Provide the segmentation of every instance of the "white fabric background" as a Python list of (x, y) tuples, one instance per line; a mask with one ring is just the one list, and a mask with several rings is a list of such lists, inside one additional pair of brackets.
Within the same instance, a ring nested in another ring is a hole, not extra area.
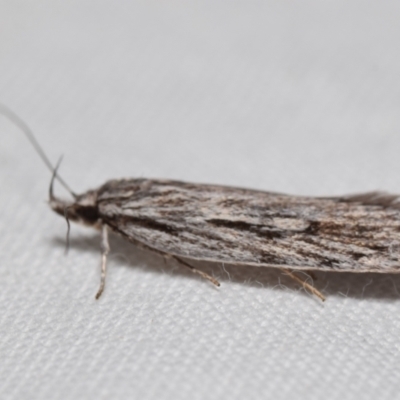
[[(82, 192), (115, 177), (158, 177), (241, 186), (297, 194), (332, 195), (381, 189), (400, 193), (400, 52), (400, 3), (396, 1), (191, 1), (44, 1), (4, 0), (0, 2), (0, 101), (14, 109), (31, 127), (54, 163), (61, 154), (66, 155), (60, 172), (75, 191)], [(223, 283), (219, 290), (174, 265), (166, 265), (161, 258), (136, 249), (118, 238), (113, 238), (106, 291), (100, 301), (94, 301), (99, 279), (99, 234), (84, 227), (72, 226), (70, 255), (63, 257), (66, 223), (47, 208), (46, 199), (50, 175), (22, 133), (4, 118), (0, 118), (0, 238), (0, 396), (4, 399), (134, 398), (139, 399), (356, 399), (396, 399), (399, 395), (400, 276), (317, 274), (317, 285), (329, 299), (322, 305), (277, 271), (203, 266)], [(66, 195), (58, 184), (57, 193)]]

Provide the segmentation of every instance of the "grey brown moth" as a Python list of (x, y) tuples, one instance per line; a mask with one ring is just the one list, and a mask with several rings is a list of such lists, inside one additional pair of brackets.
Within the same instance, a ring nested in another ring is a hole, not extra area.
[[(171, 258), (219, 286), (216, 279), (190, 265), (190, 260), (196, 260), (237, 265), (280, 268), (324, 301), (324, 297), (319, 291), (297, 276), (292, 271), (315, 271), (400, 273), (400, 207), (399, 196), (378, 192), (347, 196), (321, 198), (296, 196), (216, 185), (201, 184), (159, 179), (122, 179), (109, 181), (98, 188), (79, 195), (74, 194), (57, 174), (57, 168), (53, 168), (26, 125), (8, 109), (6, 113), (3, 108), (4, 113), (23, 129), (53, 173), (49, 196), (50, 208), (68, 220), (84, 224), (101, 230), (102, 261), (101, 266), (101, 282), (96, 298), (102, 294), (105, 283), (107, 255), (109, 251), (108, 231), (114, 232), (131, 242)], [(53, 183), (56, 178), (71, 192), (74, 200), (68, 201), (56, 197), (53, 192)]]
[[(109, 249), (107, 237), (108, 229), (132, 242), (171, 257), (218, 285), (215, 279), (190, 266), (186, 260), (201, 260), (213, 262), (253, 266), (282, 268), (286, 270), (400, 273), (400, 210), (397, 196), (378, 193), (331, 198), (300, 197), (238, 188), (155, 179), (123, 179), (108, 181), (100, 187), (78, 196), (72, 202), (59, 199), (50, 193), (50, 205), (54, 211), (68, 219), (101, 229), (103, 253), (102, 272), (105, 277), (106, 255)], [(104, 285), (104, 278), (97, 296), (101, 295)]]

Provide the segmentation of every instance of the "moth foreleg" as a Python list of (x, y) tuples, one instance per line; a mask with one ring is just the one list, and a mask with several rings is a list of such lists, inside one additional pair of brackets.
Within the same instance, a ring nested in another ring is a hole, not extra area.
[(179, 258), (175, 256), (171, 255), (166, 255), (165, 257), (174, 259), (179, 263), (188, 268), (194, 273), (198, 274), (199, 275), (203, 278), (208, 280), (219, 288), (220, 284), (216, 279), (204, 272), (195, 268), (186, 262)]
[(101, 276), (100, 285), (97, 293), (95, 297), (98, 300), (104, 290), (105, 285), (106, 271), (107, 256), (110, 250), (110, 248), (108, 238), (108, 231), (107, 227), (104, 223), (102, 226), (101, 235), (101, 249), (102, 253), (101, 266)]
[(282, 268), (280, 269), (287, 275), (297, 282), (301, 284), (305, 289), (309, 291), (314, 295), (321, 299), (322, 301), (326, 300), (322, 293), (315, 288), (307, 282), (307, 281), (300, 278), (288, 269)]

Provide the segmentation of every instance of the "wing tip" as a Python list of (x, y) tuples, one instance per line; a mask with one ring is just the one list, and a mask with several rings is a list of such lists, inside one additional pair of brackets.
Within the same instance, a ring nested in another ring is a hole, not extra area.
[(381, 191), (375, 191), (373, 192), (363, 193), (346, 196), (340, 198), (340, 201), (347, 202), (356, 202), (365, 205), (373, 205), (380, 206), (386, 208), (391, 208), (400, 209), (400, 196)]

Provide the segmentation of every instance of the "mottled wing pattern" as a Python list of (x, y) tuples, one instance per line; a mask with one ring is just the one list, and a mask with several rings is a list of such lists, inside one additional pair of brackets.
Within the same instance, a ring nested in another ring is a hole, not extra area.
[(163, 180), (132, 179), (111, 181), (99, 189), (98, 196), (99, 213), (104, 223), (127, 238), (161, 252), (191, 259), (260, 266), (288, 267), (293, 269), (350, 271), (355, 272), (400, 272), (400, 211), (396, 196), (379, 193), (374, 193), (338, 198), (321, 198), (299, 197), (259, 191), (211, 185), (194, 184)]

